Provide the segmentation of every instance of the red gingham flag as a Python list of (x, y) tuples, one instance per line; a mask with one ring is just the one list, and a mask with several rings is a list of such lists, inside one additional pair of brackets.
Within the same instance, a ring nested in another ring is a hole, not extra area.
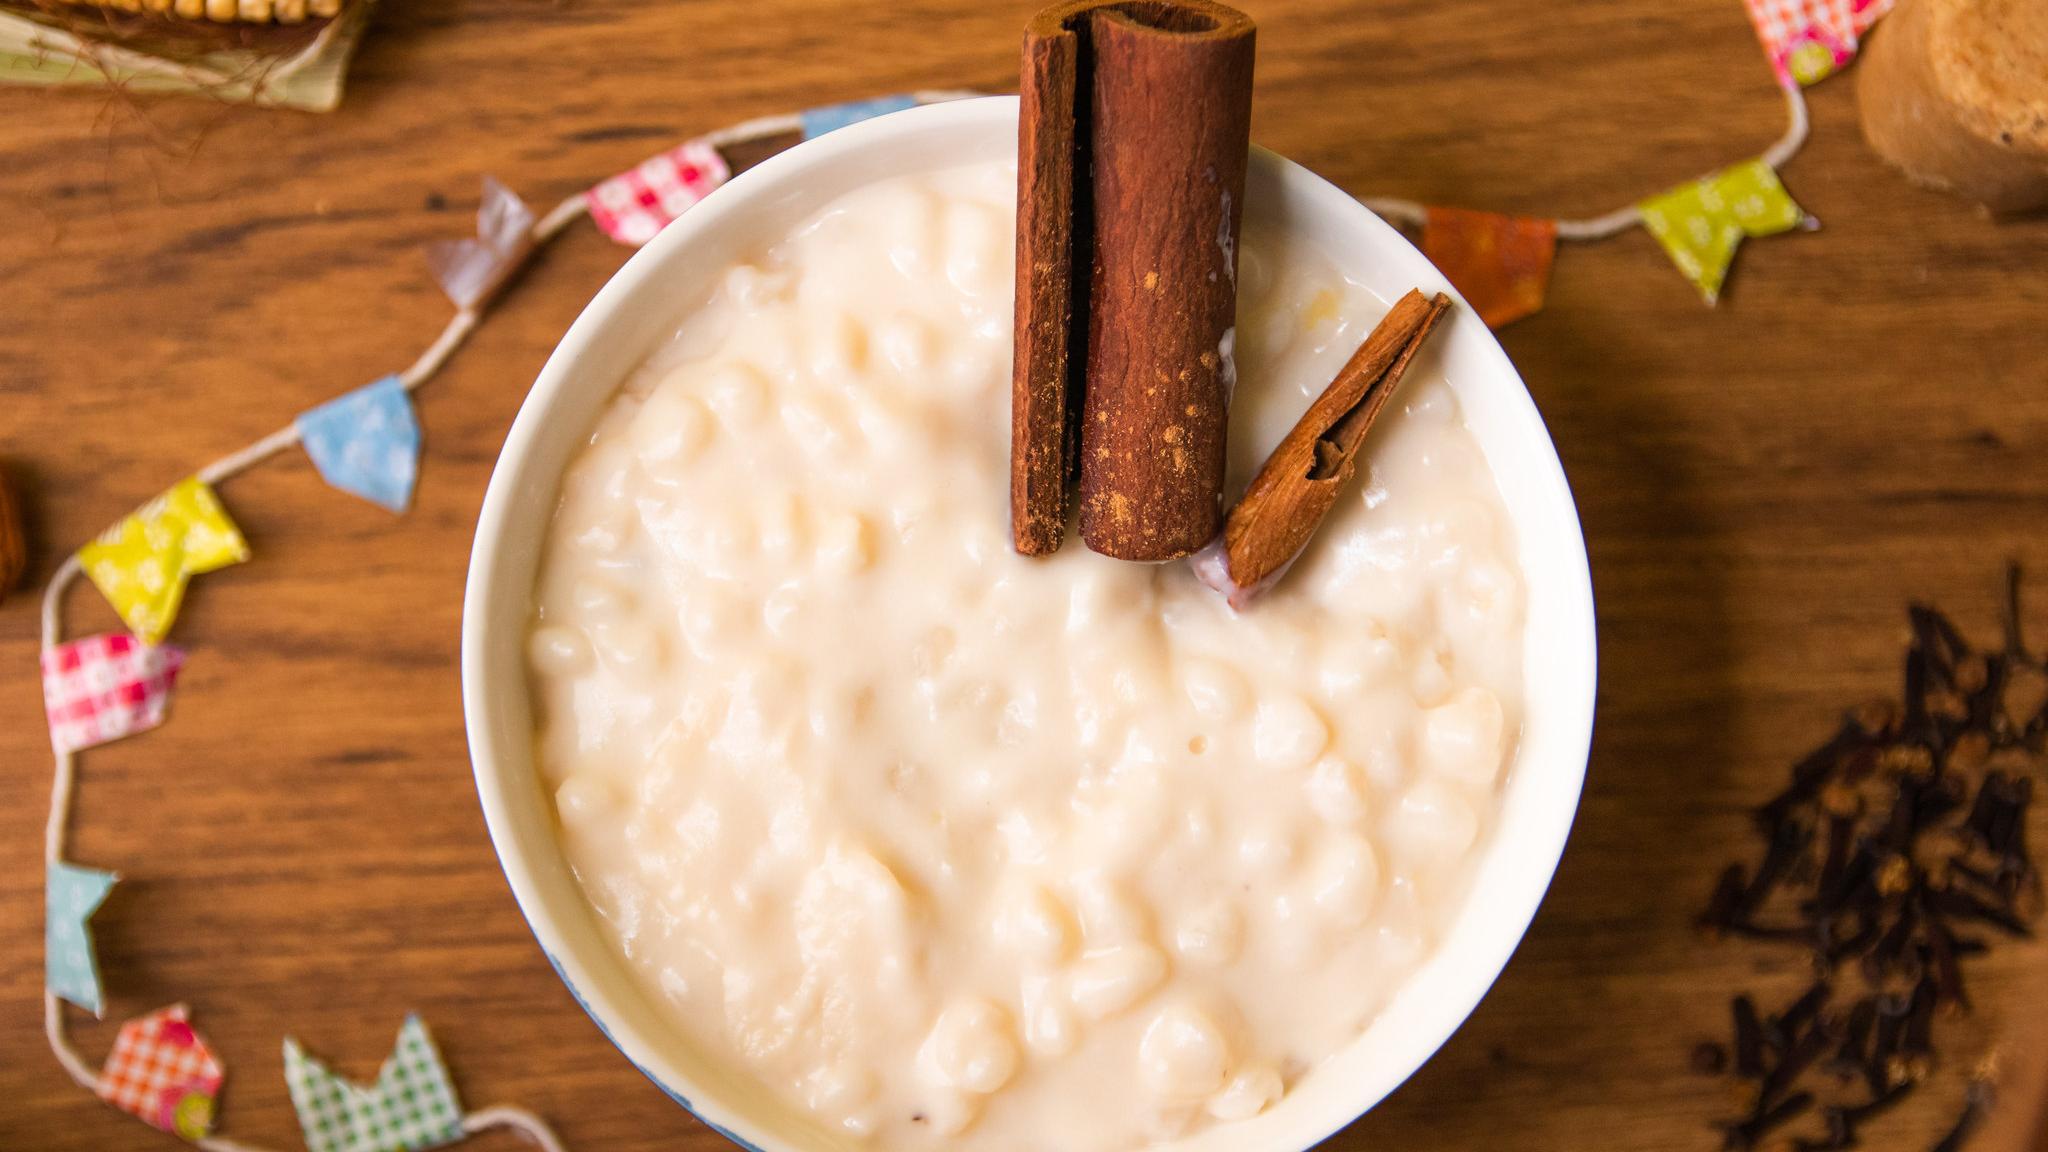
[(1749, 14), (1780, 83), (1812, 84), (1830, 74), (1853, 58), (1861, 34), (1889, 7), (1890, 0), (1746, 0)]
[(606, 234), (619, 243), (637, 247), (652, 239), (660, 230), (728, 179), (731, 171), (715, 146), (703, 140), (694, 140), (652, 158), (633, 169), (600, 183), (584, 195), (591, 218)]
[(162, 722), (173, 683), (186, 657), (181, 650), (168, 646), (147, 646), (128, 633), (113, 633), (84, 638), (44, 651), (41, 662), (47, 716), (54, 748), (61, 753), (88, 748), (155, 727)]
[(102, 1069), (94, 1089), (101, 1098), (160, 1129), (194, 1141), (204, 1137), (210, 1129), (215, 1101), (225, 1077), (222, 1065), (188, 1023), (185, 1005), (174, 1005), (127, 1022), (120, 1029), (113, 1048)]

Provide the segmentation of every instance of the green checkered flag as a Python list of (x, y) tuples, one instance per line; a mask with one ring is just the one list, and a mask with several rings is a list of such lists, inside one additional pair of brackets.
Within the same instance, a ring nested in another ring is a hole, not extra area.
[(446, 1144), (463, 1136), (462, 1111), (446, 1070), (427, 1031), (417, 1017), (409, 1014), (401, 1029), (394, 1054), (384, 1063), (374, 1086), (364, 1089), (335, 1075), (288, 1037), (284, 1045), (286, 1077), (309, 1152), (416, 1152)]

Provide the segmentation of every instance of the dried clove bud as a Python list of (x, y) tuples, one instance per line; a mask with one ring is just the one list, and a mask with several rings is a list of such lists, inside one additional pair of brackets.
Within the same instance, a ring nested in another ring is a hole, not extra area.
[(1857, 706), (1851, 714), (1853, 721), (1862, 732), (1873, 737), (1886, 736), (1894, 733), (1902, 715), (1896, 704), (1886, 700), (1874, 700)]
[(1764, 1074), (1764, 1043), (1762, 1026), (1752, 1000), (1746, 995), (1737, 997), (1732, 1001), (1737, 1075), (1749, 1079), (1761, 1079)]
[(2001, 708), (2005, 717), (2015, 730), (2025, 730), (2048, 706), (2048, 673), (2030, 664), (2018, 663), (2009, 668), (2001, 685)]
[(1933, 755), (1927, 748), (1918, 744), (1897, 744), (1886, 748), (1879, 756), (1880, 766), (1891, 775), (1924, 774), (1933, 769)]
[(1704, 1075), (1719, 1075), (1728, 1067), (1729, 1055), (1727, 1049), (1720, 1044), (1712, 1041), (1704, 1041), (1695, 1046), (1691, 1056), (1690, 1065), (1694, 1072)]
[(1747, 1152), (1757, 1148), (1764, 1138), (1811, 1108), (1816, 1100), (1811, 1093), (1801, 1092), (1768, 1107), (1761, 1107), (1745, 1121), (1724, 1126), (1724, 1149), (1730, 1152)]
[(1722, 873), (1706, 909), (1698, 920), (1698, 926), (1711, 937), (1719, 937), (1732, 926), (1746, 890), (1745, 873), (1740, 865), (1731, 865)]
[(1966, 697), (1973, 697), (1986, 688), (1989, 682), (1989, 662), (1984, 656), (1972, 655), (1957, 662), (1953, 679), (1954, 690)]
[(1983, 767), (1989, 760), (1992, 748), (1990, 735), (1983, 731), (1966, 731), (1958, 736), (1950, 745), (1944, 767), (1951, 771), (1971, 772)]
[[(1913, 1091), (1937, 1066), (1941, 1018), (1969, 1009), (1962, 962), (1990, 947), (1971, 923), (2024, 937), (2045, 898), (2026, 835), (2035, 777), (2048, 750), (2048, 673), (2027, 654), (2019, 632), (2016, 590), (2009, 590), (2002, 649), (1976, 652), (1942, 613), (1916, 604), (1909, 613), (1913, 643), (1906, 654), (1903, 702), (1860, 705), (1831, 739), (1794, 765), (1789, 786), (1754, 812), (1765, 846), (1753, 870), (1736, 863), (1723, 870), (1701, 922), (1712, 934), (1801, 944), (1812, 958), (1818, 980), (1780, 1014), (1761, 1019), (1748, 995), (1732, 999), (1734, 1077), (1755, 1090), (1740, 1103), (1743, 1119), (1722, 1124), (1730, 1148), (1846, 1149), (1860, 1145), (1863, 1126)], [(1830, 989), (1845, 965), (1870, 990), (1845, 1008), (1830, 1007)], [(1981, 1101), (1974, 1102), (1940, 1152), (1951, 1152), (1968, 1132)], [(1703, 1045), (1694, 1055), (1702, 1072), (1719, 1061)], [(1819, 1114), (1803, 1131), (1783, 1131), (1810, 1110)], [(1756, 920), (1767, 905), (1772, 923)]]
[(1929, 692), (1925, 701), (1928, 714), (1936, 719), (1952, 722), (1959, 722), (1968, 718), (1969, 710), (1967, 702), (1961, 692), (1951, 689), (1942, 689)]

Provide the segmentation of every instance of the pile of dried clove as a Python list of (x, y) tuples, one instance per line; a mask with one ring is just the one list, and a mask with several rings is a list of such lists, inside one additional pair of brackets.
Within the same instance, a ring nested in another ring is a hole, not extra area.
[[(1704, 1044), (1693, 1054), (1696, 1068), (1715, 1073), (1731, 1066), (1753, 1101), (1748, 1115), (1724, 1125), (1727, 1149), (1757, 1149), (1765, 1140), (1802, 1151), (1856, 1148), (1861, 1128), (1914, 1092), (1932, 1068), (1938, 1017), (1970, 1008), (1961, 963), (2000, 936), (2025, 936), (2041, 905), (2041, 881), (2028, 853), (2025, 828), (2036, 772), (2048, 742), (2048, 669), (2025, 650), (2019, 622), (2017, 569), (2008, 571), (2003, 646), (1978, 653), (1941, 612), (1917, 605), (1909, 611), (1913, 638), (1905, 660), (1903, 706), (1880, 702), (1855, 709), (1832, 738), (1794, 766), (1790, 785), (1754, 814), (1767, 848), (1753, 869), (1733, 864), (1722, 875), (1700, 923), (1708, 933), (1804, 945), (1815, 960), (1816, 983), (1783, 1010), (1765, 1015), (1746, 994), (1733, 1000), (1733, 1045)], [(1973, 1085), (1963, 1117), (1936, 1152), (1954, 1152), (1977, 1121), (1985, 1093)]]

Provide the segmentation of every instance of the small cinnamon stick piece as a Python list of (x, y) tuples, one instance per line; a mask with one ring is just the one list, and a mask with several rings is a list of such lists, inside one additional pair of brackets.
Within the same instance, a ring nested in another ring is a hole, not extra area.
[(1242, 497), (1229, 513), (1223, 535), (1195, 560), (1195, 569), (1204, 582), (1227, 596), (1233, 608), (1239, 608), (1280, 577), (1309, 541), (1358, 467), (1358, 453), (1371, 426), (1400, 381), (1414, 355), (1451, 305), (1448, 296), (1440, 293), (1430, 299), (1413, 290), (1399, 300), (1266, 461)]
[(1012, 463), (1013, 544), (1025, 555), (1057, 550), (1065, 529), (1067, 482), (1078, 476), (1081, 535), (1095, 551), (1126, 560), (1163, 561), (1190, 555), (1220, 528), (1236, 290), (1236, 255), (1248, 154), (1254, 26), (1243, 14), (1208, 0), (1069, 0), (1040, 12), (1026, 31), (1021, 82)]
[(1078, 118), (1089, 102), (1079, 98), (1081, 52), (1078, 37), (1064, 28), (1064, 16), (1043, 12), (1026, 30), (1021, 66), (1012, 411), (1011, 512), (1014, 550), (1028, 556), (1056, 552), (1063, 539), (1068, 508), (1066, 488), (1075, 475), (1080, 379), (1085, 367), (1085, 323), (1073, 324), (1076, 308), (1085, 315), (1089, 238), (1082, 232), (1089, 220), (1075, 199), (1086, 192), (1086, 134)]
[(5, 470), (0, 468), (0, 601), (4, 601), (9, 593), (21, 579), (27, 567), (27, 544), (21, 508), (9, 484)]

